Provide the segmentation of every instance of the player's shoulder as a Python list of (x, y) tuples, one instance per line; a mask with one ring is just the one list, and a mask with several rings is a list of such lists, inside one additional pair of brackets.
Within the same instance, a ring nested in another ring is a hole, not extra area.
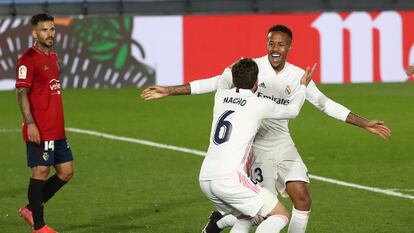
[(31, 48), (28, 48), (20, 57), (18, 60), (17, 64), (17, 68), (18, 67), (24, 66), (26, 68), (32, 67), (35, 66), (37, 58), (37, 51)]
[(291, 80), (295, 82), (299, 81), (305, 72), (303, 69), (297, 66), (287, 62), (286, 61), (283, 73), (284, 74), (282, 75), (287, 77)]
[(305, 70), (291, 63), (286, 62), (285, 66), (288, 71), (293, 73), (296, 74), (300, 74), (302, 76), (305, 71), (303, 71)]
[(57, 60), (58, 58), (58, 56), (56, 52), (52, 51), (51, 50), (50, 55), (56, 58)]
[(267, 64), (265, 63), (269, 61), (268, 60), (267, 55), (264, 56), (256, 58), (253, 58), (253, 59), (257, 64), (257, 65), (261, 66), (259, 65)]
[(254, 105), (253, 103), (256, 112), (259, 114), (260, 113), (264, 113), (268, 111), (270, 109), (272, 109), (275, 104), (272, 100), (264, 98), (261, 98), (257, 96), (255, 96), (254, 101)]
[(23, 53), (19, 59), (19, 61), (26, 61), (31, 60), (35, 58), (38, 52), (36, 51), (31, 47), (29, 48)]

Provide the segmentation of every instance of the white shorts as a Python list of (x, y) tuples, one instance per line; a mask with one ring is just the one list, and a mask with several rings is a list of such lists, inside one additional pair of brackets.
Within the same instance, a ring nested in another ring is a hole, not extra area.
[(268, 215), (271, 210), (275, 207), (278, 202), (277, 196), (266, 189), (256, 186), (245, 174), (239, 173), (228, 179), (223, 179), (200, 181), (200, 186), (202, 191), (214, 204), (219, 211), (225, 214), (232, 214), (235, 216), (245, 215), (253, 217), (257, 215), (264, 217)]
[(284, 197), (289, 197), (285, 190), (287, 181), (302, 181), (310, 184), (307, 168), (300, 156), (295, 146), (293, 146), (283, 152), (273, 151), (266, 151), (253, 147), (252, 150), (253, 156), (252, 160), (251, 174), (253, 182), (259, 183), (259, 184), (275, 194), (277, 194), (276, 189)]

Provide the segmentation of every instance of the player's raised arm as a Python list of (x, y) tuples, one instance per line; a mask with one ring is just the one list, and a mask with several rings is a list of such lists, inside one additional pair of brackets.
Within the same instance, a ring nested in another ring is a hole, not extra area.
[(215, 76), (211, 78), (193, 81), (188, 84), (175, 86), (152, 86), (145, 89), (141, 94), (141, 98), (145, 100), (158, 99), (163, 98), (169, 96), (178, 95), (201, 94), (213, 92), (218, 89), (220, 76)]
[(191, 93), (191, 89), (189, 84), (184, 84), (186, 85), (174, 86), (151, 86), (145, 89), (140, 95), (142, 99), (147, 100), (165, 98), (163, 97), (174, 95), (184, 95), (189, 94)]
[(408, 66), (406, 70), (406, 72), (407, 76), (411, 76), (414, 75), (414, 64), (412, 64)]
[(140, 95), (142, 99), (147, 100), (158, 99), (163, 98), (168, 96), (179, 95), (198, 94), (202, 94), (214, 92), (218, 89), (230, 89), (233, 85), (231, 70), (231, 66), (226, 68), (222, 74), (210, 78), (198, 80), (193, 81), (188, 84), (175, 86), (152, 86), (145, 89)]
[(208, 93), (213, 92), (218, 89), (218, 85), (220, 76), (216, 76), (211, 78), (193, 81), (188, 84), (175, 86), (157, 86), (159, 85), (149, 87), (144, 90), (141, 94), (141, 98), (145, 100), (158, 99), (163, 98), (169, 96), (179, 95), (200, 94)]

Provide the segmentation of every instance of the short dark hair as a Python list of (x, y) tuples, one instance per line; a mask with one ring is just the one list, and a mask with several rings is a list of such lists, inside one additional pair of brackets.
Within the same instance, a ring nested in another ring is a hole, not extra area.
[(32, 16), (30, 21), (32, 26), (36, 26), (39, 22), (50, 21), (54, 21), (54, 17), (48, 14), (44, 13), (39, 13), (41, 14), (37, 14)]
[(290, 39), (291, 42), (293, 38), (293, 36), (292, 32), (287, 26), (278, 24), (279, 25), (275, 25), (270, 28), (269, 28), (267, 36), (268, 35), (270, 34), (268, 33), (275, 32), (279, 31), (287, 34)]
[(235, 86), (235, 87), (243, 89), (252, 89), (256, 82), (258, 77), (258, 73), (259, 71), (256, 62), (251, 59), (247, 58), (245, 58), (240, 60), (231, 68), (233, 78), (233, 82)]

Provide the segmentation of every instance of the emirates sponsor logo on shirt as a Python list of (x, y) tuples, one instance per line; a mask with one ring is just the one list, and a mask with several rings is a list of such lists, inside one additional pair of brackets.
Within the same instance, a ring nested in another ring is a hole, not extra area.
[(259, 93), (258, 91), (257, 96), (261, 98), (264, 98), (274, 101), (276, 104), (287, 105), (291, 102), (287, 99), (281, 98), (276, 97), (272, 95), (272, 96), (265, 95), (264, 93), (260, 92)]
[(60, 95), (61, 93), (60, 94), (61, 86), (60, 81), (56, 79), (52, 79), (49, 83), (49, 85), (51, 92), (52, 95), (56, 94)]

